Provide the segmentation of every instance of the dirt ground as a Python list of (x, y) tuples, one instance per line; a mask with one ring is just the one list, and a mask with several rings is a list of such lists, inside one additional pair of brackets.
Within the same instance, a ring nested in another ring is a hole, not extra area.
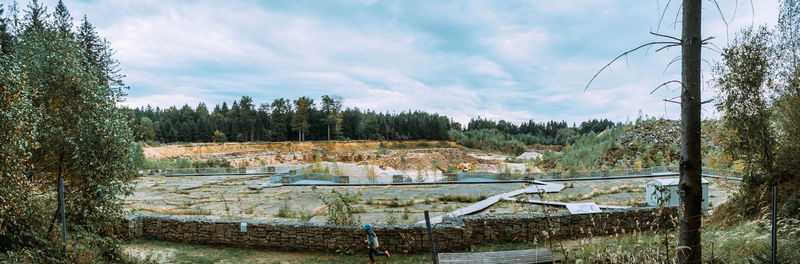
[[(523, 188), (521, 183), (406, 186), (356, 187), (316, 187), (290, 186), (254, 190), (250, 188), (269, 182), (269, 176), (209, 176), (177, 177), (147, 176), (136, 178), (134, 195), (125, 198), (125, 209), (129, 212), (176, 215), (211, 218), (325, 222), (327, 212), (320, 197), (330, 196), (332, 189), (349, 196), (363, 222), (404, 224), (421, 221), (423, 211), (430, 210), (434, 217), (465, 206), (482, 198)], [(534, 158), (541, 155), (536, 152), (527, 152), (517, 157), (466, 150), (451, 142), (422, 141), (317, 142), (239, 143), (170, 145), (144, 148), (148, 158), (167, 159), (178, 157), (193, 159), (223, 158), (229, 160), (235, 166), (275, 166), (280, 172), (298, 168), (306, 172), (322, 172), (350, 176), (353, 182), (392, 182), (392, 175), (404, 175), (412, 181), (431, 181), (442, 180), (442, 172), (438, 169), (454, 163), (475, 163), (471, 170), (491, 172), (539, 172), (532, 162), (508, 163), (507, 158)], [(596, 181), (566, 182), (568, 188), (557, 194), (549, 194), (543, 197), (531, 196), (522, 198), (565, 202), (594, 202), (608, 205), (631, 206), (645, 202), (646, 179)], [(478, 214), (515, 214), (544, 212), (546, 207), (512, 202), (501, 202)], [(710, 204), (712, 208), (725, 201), (737, 185), (712, 179), (710, 186)], [(278, 216), (281, 207), (290, 214)], [(550, 211), (567, 211), (562, 208), (551, 208)], [(358, 177), (374, 177), (369, 180)]]
[[(329, 142), (295, 142), (249, 143), (201, 144), (171, 145), (144, 148), (145, 157), (153, 159), (166, 159), (183, 158), (191, 160), (222, 159), (228, 160), (233, 167), (258, 167), (274, 165), (306, 165), (317, 162), (334, 162), (361, 165), (384, 165), (396, 170), (418, 174), (446, 169), (448, 165), (473, 163), (472, 170), (494, 172), (503, 170), (525, 172), (535, 172), (540, 170), (531, 164), (505, 163), (506, 158), (517, 158), (503, 155), (466, 150), (453, 142), (443, 141), (388, 141), (384, 142), (374, 141), (355, 142), (351, 141), (331, 141)], [(537, 157), (540, 153), (530, 152), (524, 157)]]
[[(429, 210), (434, 217), (471, 204), (489, 196), (524, 188), (523, 183), (430, 185), (414, 186), (373, 186), (329, 187), (285, 186), (252, 190), (248, 188), (265, 182), (269, 178), (257, 176), (214, 176), (172, 177), (152, 176), (137, 178), (134, 194), (125, 198), (125, 210), (132, 213), (162, 214), (223, 219), (241, 219), (271, 221), (298, 221), (325, 222), (327, 211), (320, 197), (331, 197), (333, 190), (344, 194), (356, 209), (356, 215), (363, 223), (406, 224), (421, 221), (424, 210)], [(631, 206), (646, 202), (645, 187), (648, 179), (625, 179), (621, 180), (584, 181), (566, 183), (567, 188), (559, 193), (540, 196), (535, 195), (520, 198), (566, 202), (591, 202), (608, 205)], [(479, 213), (496, 215), (509, 214), (540, 213), (546, 211), (544, 206), (513, 202), (501, 202)], [(734, 183), (721, 180), (711, 180), (709, 186), (710, 208), (723, 203), (736, 188)], [(549, 212), (567, 211), (563, 208), (548, 207)], [(289, 216), (279, 216), (281, 207), (290, 212)]]
[(235, 219), (301, 221), (299, 214), (294, 218), (280, 218), (278, 213), (281, 206), (287, 206), (297, 213), (314, 214), (310, 222), (326, 222), (326, 210), (320, 196), (330, 196), (333, 189), (352, 199), (351, 205), (355, 206), (359, 216), (364, 222), (383, 223), (413, 223), (423, 219), (423, 211), (428, 210), (435, 216), (470, 204), (470, 202), (449, 201), (448, 198), (470, 201), (522, 188), (522, 184), (470, 184), (448, 185), (357, 187), (323, 187), (289, 186), (251, 190), (247, 188), (264, 182), (266, 178), (256, 178), (252, 176), (221, 176), (167, 177), (154, 176), (137, 178), (134, 195), (125, 198), (125, 208), (127, 212), (138, 213), (165, 214), (197, 217)]

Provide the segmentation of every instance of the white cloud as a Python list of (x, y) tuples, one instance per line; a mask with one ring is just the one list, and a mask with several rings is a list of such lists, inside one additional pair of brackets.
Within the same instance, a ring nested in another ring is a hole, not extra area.
[[(336, 94), (344, 96), (346, 105), (383, 111), (423, 110), (447, 115), (462, 123), (478, 116), (522, 122), (529, 119), (578, 121), (590, 118), (610, 118), (618, 122), (636, 116), (638, 111), (651, 115), (665, 114), (662, 98), (676, 94), (667, 90), (650, 95), (650, 89), (667, 80), (678, 78), (673, 70), (661, 75), (664, 66), (676, 52), (629, 56), (630, 68), (624, 59), (605, 71), (585, 93), (582, 89), (594, 73), (617, 54), (608, 54), (599, 47), (589, 55), (570, 57), (565, 47), (586, 47), (574, 44), (585, 39), (572, 34), (600, 31), (613, 40), (596, 46), (615, 45), (621, 50), (637, 43), (614, 41), (617, 36), (629, 36), (634, 33), (599, 28), (592, 24), (563, 25), (577, 17), (600, 19), (616, 29), (631, 23), (655, 24), (656, 18), (641, 22), (643, 10), (652, 10), (653, 17), (657, 16), (656, 3), (632, 4), (592, 0), (531, 2), (512, 9), (495, 8), (502, 5), (474, 2), (446, 6), (463, 8), (461, 15), (426, 18), (437, 26), (416, 25), (415, 16), (429, 5), (415, 6), (411, 2), (392, 6), (390, 16), (367, 19), (350, 21), (345, 18), (300, 10), (263, 7), (253, 2), (234, 2), (223, 4), (208, 2), (120, 1), (103, 0), (90, 3), (76, 2), (71, 10), (76, 18), (87, 12), (101, 34), (112, 42), (133, 90), (124, 105), (180, 106), (186, 103), (194, 105), (201, 101), (213, 104), (247, 95), (264, 102), (280, 97), (313, 96)], [(730, 22), (731, 38), (737, 28), (749, 24), (774, 23), (778, 9), (774, 1), (754, 1), (757, 10), (753, 19), (747, 1), (740, 1), (736, 19)], [(703, 34), (718, 36), (717, 45), (724, 46), (724, 28), (713, 6), (705, 4)], [(455, 38), (465, 43), (451, 44), (449, 26), (469, 28), (464, 38)], [(353, 10), (354, 17), (366, 16), (387, 3), (365, 0), (370, 9)], [(677, 118), (678, 107), (667, 105), (667, 117)], [(733, 3), (723, 2), (722, 8), (730, 16)], [(444, 33), (425, 29), (443, 25)], [(706, 58), (713, 60), (717, 55), (704, 51)], [(704, 99), (713, 96), (713, 91), (704, 91)], [(639, 34), (649, 38), (646, 31)]]
[(524, 30), (502, 27), (497, 34), (485, 40), (483, 44), (490, 46), (496, 54), (508, 60), (521, 61), (528, 61), (529, 63), (537, 57), (539, 51), (547, 47), (549, 37), (543, 28), (535, 28)]
[(494, 62), (481, 57), (475, 57), (467, 60), (467, 64), (468, 63), (472, 65), (472, 71), (476, 73), (489, 75), (489, 76), (497, 78), (509, 78), (512, 76), (503, 70), (501, 66)]

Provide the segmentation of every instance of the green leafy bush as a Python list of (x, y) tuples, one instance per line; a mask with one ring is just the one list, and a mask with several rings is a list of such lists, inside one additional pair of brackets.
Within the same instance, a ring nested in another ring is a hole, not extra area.
[(358, 225), (361, 221), (360, 217), (354, 216), (355, 208), (350, 204), (353, 200), (346, 195), (336, 191), (337, 190), (331, 190), (331, 194), (326, 196), (321, 194), (319, 196), (320, 198), (326, 206), (328, 215), (326, 223), (336, 225)]

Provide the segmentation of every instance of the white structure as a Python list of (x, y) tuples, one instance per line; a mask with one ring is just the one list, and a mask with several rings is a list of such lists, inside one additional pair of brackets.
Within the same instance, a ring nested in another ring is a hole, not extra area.
[(593, 202), (589, 202), (591, 203), (567, 203), (566, 206), (568, 210), (569, 210), (571, 214), (580, 214), (601, 213), (602, 211), (598, 205)]
[[(669, 178), (667, 179), (656, 179), (648, 181), (646, 191), (646, 197), (648, 205), (653, 206), (658, 206), (658, 202), (662, 195), (657, 190), (657, 186), (666, 188), (662, 198), (666, 199), (669, 195), (669, 199), (665, 201), (664, 207), (675, 207), (680, 205), (680, 196), (678, 192), (678, 188), (679, 178)], [(702, 189), (702, 210), (707, 210), (709, 198), (708, 195), (708, 181), (704, 179), (701, 179)]]

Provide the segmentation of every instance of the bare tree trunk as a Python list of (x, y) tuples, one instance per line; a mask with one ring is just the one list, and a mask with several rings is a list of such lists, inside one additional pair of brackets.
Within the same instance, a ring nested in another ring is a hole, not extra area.
[(681, 203), (680, 212), (677, 257), (678, 263), (701, 263), (701, 238), (700, 234), (701, 220), (702, 187), (701, 182), (702, 163), (701, 154), (701, 47), (701, 22), (702, 0), (683, 0), (682, 51), (682, 82), (684, 87), (681, 98), (681, 128), (682, 126), (680, 177), (679, 183)]

